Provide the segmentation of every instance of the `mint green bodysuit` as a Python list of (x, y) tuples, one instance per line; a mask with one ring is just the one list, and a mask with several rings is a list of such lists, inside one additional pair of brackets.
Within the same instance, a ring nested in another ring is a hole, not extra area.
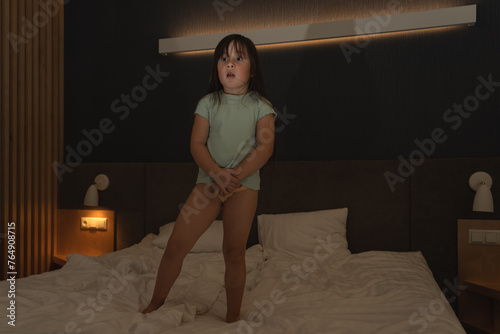
[[(213, 99), (213, 93), (206, 95), (200, 100), (196, 109), (195, 113), (205, 118), (209, 121), (210, 127), (207, 142), (207, 148), (213, 159), (221, 168), (234, 168), (257, 146), (256, 133), (257, 121), (268, 114), (276, 115), (272, 107), (256, 94), (251, 92), (244, 95), (236, 95), (226, 94), (222, 92), (220, 105)], [(258, 170), (241, 181), (241, 185), (254, 190), (260, 190), (260, 177)], [(198, 174), (197, 183), (210, 183), (214, 181), (205, 171), (200, 168)]]

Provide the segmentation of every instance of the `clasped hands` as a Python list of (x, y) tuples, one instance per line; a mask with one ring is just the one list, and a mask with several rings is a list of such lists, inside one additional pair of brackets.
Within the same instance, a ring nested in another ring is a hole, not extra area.
[(225, 196), (230, 194), (239, 187), (242, 185), (238, 176), (241, 172), (234, 169), (223, 168), (217, 172), (213, 176), (214, 181), (212, 184), (212, 189), (216, 192), (218, 192), (220, 196)]

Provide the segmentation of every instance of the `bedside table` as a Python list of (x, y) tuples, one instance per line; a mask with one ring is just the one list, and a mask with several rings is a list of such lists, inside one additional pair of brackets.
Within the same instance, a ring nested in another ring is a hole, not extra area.
[(500, 282), (492, 282), (494, 283), (486, 282), (481, 282), (469, 280), (465, 280), (465, 284), (466, 284), (469, 291), (474, 293), (485, 297), (491, 300), (492, 305), (491, 310), (493, 314), (493, 320), (491, 326), (493, 327), (489, 327), (491, 333), (497, 334), (500, 333)]
[[(66, 265), (66, 256), (69, 254), (77, 253), (89, 256), (96, 256), (115, 251), (115, 218), (114, 211), (108, 210), (87, 210), (65, 209), (58, 209), (58, 221), (56, 231), (54, 251), (52, 258), (52, 263), (51, 267), (55, 269)], [(81, 226), (81, 217), (103, 218), (107, 218), (107, 225), (106, 230), (93, 228), (87, 229)]]
[(458, 307), (459, 319), (466, 324), (489, 333), (500, 334), (500, 245), (475, 243), (469, 243), (469, 230), (500, 230), (500, 220), (458, 220), (458, 284), (467, 287), (458, 297)]

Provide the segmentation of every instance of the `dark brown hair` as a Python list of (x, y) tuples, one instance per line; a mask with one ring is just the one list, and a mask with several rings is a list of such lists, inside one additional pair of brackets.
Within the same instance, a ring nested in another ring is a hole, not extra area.
[(246, 53), (250, 61), (250, 79), (248, 88), (248, 92), (256, 93), (259, 97), (264, 98), (263, 100), (270, 105), (269, 97), (266, 89), (261, 71), (259, 60), (256, 48), (253, 42), (248, 38), (238, 34), (233, 34), (225, 37), (219, 42), (214, 52), (213, 65), (207, 94), (214, 93), (214, 98), (217, 103), (221, 103), (221, 94), (223, 87), (218, 76), (218, 62), (223, 55), (227, 54), (230, 44), (234, 42), (234, 46), (238, 54)]

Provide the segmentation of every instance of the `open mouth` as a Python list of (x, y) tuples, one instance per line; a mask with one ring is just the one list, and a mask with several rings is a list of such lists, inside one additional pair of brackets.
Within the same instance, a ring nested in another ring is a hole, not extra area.
[(227, 77), (229, 77), (232, 78), (236, 76), (231, 72), (228, 72), (226, 76)]

